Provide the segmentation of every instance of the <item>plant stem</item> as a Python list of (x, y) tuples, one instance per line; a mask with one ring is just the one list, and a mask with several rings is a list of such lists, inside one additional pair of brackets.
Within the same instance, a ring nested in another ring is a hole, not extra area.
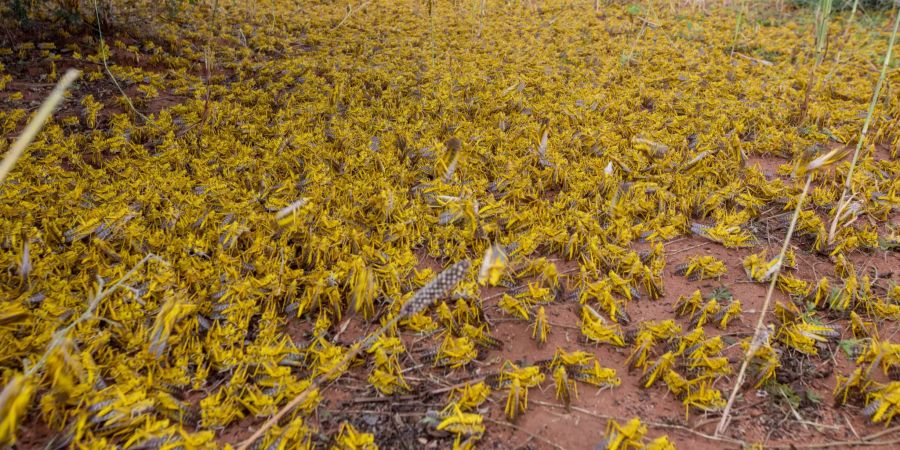
[(834, 64), (832, 68), (826, 76), (824, 82), (827, 89), (833, 76), (840, 66), (840, 61), (843, 49), (849, 39), (849, 35), (855, 16), (859, 0), (854, 0), (854, 2), (849, 16), (845, 24), (844, 29), (840, 38), (838, 41), (838, 48), (835, 55)]
[(265, 434), (271, 427), (277, 424), (279, 420), (298, 406), (313, 392), (319, 388), (324, 380), (329, 380), (335, 376), (357, 356), (371, 345), (372, 342), (394, 326), (405, 316), (398, 314), (378, 330), (361, 341), (357, 342), (345, 356), (330, 370), (314, 378), (312, 382), (274, 415), (261, 426), (249, 437), (240, 443), (237, 450), (246, 450)]
[(53, 111), (62, 100), (66, 90), (79, 75), (81, 71), (69, 69), (59, 81), (52, 91), (42, 104), (34, 117), (29, 122), (23, 132), (16, 140), (0, 164), (0, 183), (1, 185), (17, 160), (21, 157), (25, 149), (33, 140)]
[[(744, 11), (745, 8), (739, 6), (735, 27), (735, 32), (734, 34), (730, 52), (730, 57), (734, 56), (737, 41), (740, 33)], [(743, 6), (746, 4), (744, 3), (741, 5)]]
[(99, 53), (106, 72), (111, 79), (118, 90), (134, 113), (146, 122), (149, 122), (149, 118), (137, 110), (130, 98), (125, 92), (114, 75), (111, 71), (108, 64), (105, 48), (109, 48), (105, 43), (102, 32), (99, 8), (97, 0), (94, 0), (93, 2), (97, 24), (98, 35), (100, 43)]
[(246, 450), (265, 434), (271, 427), (277, 424), (279, 420), (303, 402), (309, 395), (320, 387), (323, 380), (329, 380), (339, 377), (346, 366), (359, 354), (370, 347), (373, 342), (386, 332), (394, 328), (400, 320), (426, 308), (436, 300), (450, 292), (458, 283), (470, 266), (468, 261), (464, 260), (445, 270), (438, 275), (428, 284), (417, 291), (401, 308), (399, 312), (379, 329), (364, 339), (357, 341), (343, 358), (333, 367), (326, 372), (314, 377), (311, 383), (283, 407), (248, 438), (239, 444), (238, 450)]
[(722, 434), (727, 430), (730, 411), (742, 384), (746, 370), (750, 360), (757, 349), (754, 345), (760, 338), (761, 331), (764, 327), (765, 319), (782, 266), (787, 251), (800, 213), (811, 184), (813, 173), (808, 173), (802, 193), (799, 198), (780, 253), (777, 262), (777, 267), (772, 276), (767, 292), (754, 332), (751, 342), (745, 355), (736, 381), (715, 432), (716, 437)]
[(628, 64), (632, 58), (636, 47), (644, 33), (646, 29), (648, 22), (644, 20), (638, 34), (633, 42), (628, 54), (623, 58), (622, 63), (623, 66)]
[(816, 11), (815, 24), (815, 60), (814, 64), (811, 68), (804, 98), (801, 108), (801, 122), (805, 119), (807, 114), (809, 101), (813, 87), (816, 83), (816, 72), (824, 58), (827, 45), (828, 21), (832, 7), (832, 0), (819, 0)]
[(91, 299), (86, 310), (70, 324), (54, 333), (53, 339), (39, 360), (24, 373), (25, 377), (30, 377), (43, 367), (54, 349), (61, 344), (68, 334), (70, 330), (79, 324), (94, 317), (94, 313), (102, 300), (114, 292), (150, 259), (158, 259), (158, 257), (152, 254), (148, 254), (111, 286), (104, 289), (101, 283), (93, 299)]
[(836, 53), (835, 62), (837, 64), (839, 64), (841, 52), (848, 38), (853, 22), (855, 18), (855, 14), (857, 10), (859, 0), (854, 0), (854, 2), (849, 16), (847, 19), (841, 38), (839, 42), (840, 47)]
[(892, 31), (878, 81), (877, 82), (868, 108), (867, 113), (853, 156), (850, 167), (847, 174), (843, 189), (830, 229), (828, 239), (829, 244), (833, 242), (839, 218), (838, 210), (843, 209), (841, 205), (848, 201), (846, 198), (851, 189), (853, 176), (858, 160), (861, 149), (865, 141), (879, 96), (881, 88), (886, 77), (887, 70), (891, 60), (892, 52), (898, 30), (900, 26), (900, 8), (895, 13), (895, 18)]
[(333, 31), (341, 27), (350, 17), (354, 12), (358, 10), (363, 9), (369, 5), (374, 0), (368, 0), (363, 2), (359, 5), (355, 7), (350, 3), (348, 10), (346, 14), (343, 18), (336, 26), (332, 28)]

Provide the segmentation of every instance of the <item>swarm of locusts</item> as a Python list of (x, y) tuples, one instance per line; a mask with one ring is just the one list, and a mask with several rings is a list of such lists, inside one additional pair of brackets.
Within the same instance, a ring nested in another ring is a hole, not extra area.
[[(840, 342), (852, 342), (851, 370), (838, 373), (832, 401), (874, 423), (887, 424), (900, 413), (899, 286), (863, 262), (900, 250), (900, 113), (898, 64), (890, 63), (872, 114), (866, 113), (889, 42), (890, 23), (831, 21), (831, 52), (817, 65), (808, 10), (779, 16), (721, 6), (687, 9), (646, 2), (536, 1), (239, 1), (185, 2), (176, 15), (150, 14), (153, 26), (49, 42), (12, 42), (0, 48), (0, 154), (5, 152), (34, 109), (24, 98), (30, 85), (52, 84), (65, 66), (81, 66), (85, 74), (0, 187), (0, 444), (14, 444), (25, 428), (39, 423), (52, 430), (51, 448), (214, 448), (224, 446), (223, 431), (238, 424), (262, 431), (255, 448), (377, 449), (379, 431), (349, 420), (323, 434), (318, 417), (328, 384), (352, 372), (370, 396), (414, 396), (435, 388), (430, 379), (447, 377), (438, 409), (422, 407), (420, 427), (445, 436), (442, 446), (470, 449), (494, 430), (491, 409), (513, 422), (546, 406), (528, 401), (537, 389), (550, 389), (561, 407), (570, 408), (599, 389), (621, 389), (627, 375), (652, 396), (673, 396), (689, 417), (721, 415), (743, 359), (729, 347), (748, 356), (744, 391), (779, 384), (790, 360), (828, 361)], [(592, 431), (607, 448), (673, 448), (667, 436), (612, 404), (602, 413), (622, 417)], [(753, 340), (760, 303), (723, 279), (776, 286), (764, 326)], [(500, 320), (512, 323), (538, 356), (504, 354), (494, 328)], [(663, 305), (671, 317), (647, 321), (637, 306), (647, 302)], [(834, 267), (834, 272), (810, 274), (801, 270), (804, 256)], [(371, 333), (352, 343), (340, 336), (351, 321)], [(576, 326), (567, 333), (553, 321), (562, 304)], [(686, 240), (704, 245), (691, 254), (670, 252), (670, 244)], [(711, 255), (709, 247), (741, 252), (740, 262)], [(691, 294), (671, 295), (666, 283), (687, 283)], [(25, 79), (15, 69), (26, 64), (44, 71)], [(794, 237), (784, 256), (777, 253), (789, 227)], [(293, 400), (277, 424), (259, 427)], [(135, 11), (152, 11), (153, 2), (134, 2)], [(850, 157), (865, 126), (859, 152)]]

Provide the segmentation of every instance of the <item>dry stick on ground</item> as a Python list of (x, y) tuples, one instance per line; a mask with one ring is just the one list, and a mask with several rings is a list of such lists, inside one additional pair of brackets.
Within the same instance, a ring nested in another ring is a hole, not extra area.
[(749, 56), (739, 52), (734, 52), (734, 55), (738, 56), (745, 59), (752, 61), (764, 66), (771, 66), (774, 64), (770, 61), (766, 60)]
[[(709, 435), (693, 429), (679, 425), (656, 422), (642, 420), (642, 423), (653, 427), (664, 428), (683, 431), (708, 440), (731, 443), (746, 446), (745, 442), (740, 440), (726, 437), (716, 436)], [(570, 405), (569, 410), (585, 415), (601, 419), (623, 421), (627, 421), (628, 419), (616, 416), (607, 415), (598, 413), (582, 408)], [(565, 406), (532, 399), (531, 403), (546, 407), (559, 408), (565, 408)]]
[(879, 98), (880, 91), (886, 77), (887, 70), (891, 60), (892, 51), (900, 23), (900, 8), (896, 13), (892, 32), (879, 77), (874, 90), (863, 126), (855, 149), (850, 167), (847, 174), (842, 194), (835, 210), (835, 215), (829, 228), (828, 241), (829, 244), (833, 243), (840, 215), (839, 212), (846, 207), (845, 203), (849, 203), (847, 196), (852, 186), (852, 178), (859, 156), (860, 152), (868, 133), (868, 129), (874, 114), (874, 110)]
[(892, 432), (900, 431), (900, 427), (894, 427), (892, 428), (868, 435), (856, 441), (832, 441), (820, 443), (801, 444), (795, 443), (784, 445), (769, 446), (766, 448), (777, 449), (815, 448), (823, 448), (840, 447), (847, 448), (859, 446), (884, 446), (885, 448), (900, 443), (900, 439), (895, 439), (887, 441), (875, 441), (876, 438)]
[(401, 308), (399, 313), (372, 334), (354, 344), (341, 361), (328, 371), (314, 378), (310, 384), (268, 420), (255, 432), (238, 446), (238, 450), (246, 450), (265, 434), (271, 427), (277, 424), (279, 420), (298, 406), (313, 392), (319, 389), (323, 381), (327, 381), (340, 376), (345, 367), (358, 355), (368, 347), (383, 334), (394, 327), (402, 319), (425, 309), (435, 301), (449, 293), (465, 276), (471, 264), (468, 260), (463, 260), (450, 267), (439, 274), (430, 282), (415, 293)]
[(211, 30), (218, 28), (216, 21), (216, 16), (218, 0), (215, 0), (213, 4), (212, 21), (212, 27), (206, 37), (206, 43), (204, 49), (204, 65), (205, 75), (204, 79), (205, 91), (204, 106), (200, 121), (201, 125), (197, 138), (197, 147), (202, 149), (202, 137), (208, 123), (210, 115), (210, 106), (211, 88), (210, 84), (211, 72), (211, 66), (210, 62), (211, 56), (211, 50), (210, 43), (213, 36)]
[(836, 163), (847, 155), (841, 148), (834, 148), (830, 152), (802, 165), (798, 176), (806, 175), (806, 182), (798, 200), (780, 253), (770, 271), (771, 280), (767, 292), (750, 344), (746, 352), (738, 375), (715, 432), (718, 437), (727, 429), (730, 411), (742, 384), (749, 362), (755, 353), (770, 337), (763, 337), (761, 333), (764, 328), (765, 319), (778, 278), (794, 231), (815, 171), (825, 168)]
[(643, 19), (642, 25), (631, 46), (627, 55), (623, 55), (623, 57), (621, 61), (621, 65), (624, 66), (630, 62), (633, 57), (636, 48), (638, 44), (643, 36), (648, 25), (649, 21)]
[(729, 414), (742, 383), (750, 360), (757, 349), (761, 345), (760, 338), (765, 323), (765, 319), (787, 250), (806, 196), (812, 180), (812, 173), (809, 173), (796, 207), (779, 256), (767, 292), (754, 332), (753, 337), (744, 358), (734, 386), (714, 435), (718, 436), (725, 432), (728, 424)]
[(362, 341), (354, 344), (342, 360), (331, 369), (323, 374), (316, 377), (308, 387), (295, 397), (267, 421), (252, 435), (240, 444), (237, 450), (246, 450), (256, 441), (260, 438), (285, 415), (290, 412), (300, 404), (314, 391), (320, 387), (323, 380), (329, 380), (336, 376), (346, 366), (378, 337), (399, 322), (401, 315), (396, 316), (374, 333)]
[(449, 386), (432, 390), (426, 393), (430, 395), (435, 395), (447, 392), (457, 388), (461, 388), (467, 385), (472, 383), (476, 383), (484, 380), (487, 376), (478, 376), (469, 380)]
[(894, 426), (896, 427), (889, 428), (878, 432), (872, 433), (860, 439), (864, 441), (870, 441), (874, 439), (891, 433), (900, 432), (900, 426)]
[(334, 377), (369, 345), (382, 334), (398, 323), (402, 316), (398, 315), (364, 340), (353, 345), (350, 350), (341, 361), (330, 370), (321, 375), (317, 376), (308, 387), (295, 397), (267, 421), (252, 435), (241, 443), (237, 450), (246, 450), (257, 440), (263, 436), (268, 429), (275, 425), (283, 416), (290, 412), (305, 400), (311, 393), (319, 388), (323, 380), (328, 380)]
[(486, 6), (485, 4), (485, 0), (482, 0), (480, 9), (478, 29), (477, 28), (476, 36), (479, 40), (481, 38), (483, 30), (483, 20), (485, 16), (485, 10)]
[(857, 446), (878, 446), (884, 448), (890, 448), (899, 444), (900, 444), (900, 439), (894, 439), (896, 440), (884, 441), (838, 441), (823, 443), (821, 444), (791, 445), (783, 447), (788, 449), (803, 448), (823, 448), (840, 447), (847, 448)]
[(533, 439), (540, 441), (559, 450), (566, 450), (565, 448), (555, 443), (537, 435), (521, 427), (512, 424), (508, 422), (500, 421), (486, 417), (485, 416), (484, 420), (491, 423), (498, 425), (506, 426), (518, 431), (520, 431), (528, 435)]
[(353, 8), (352, 4), (348, 7), (348, 11), (344, 17), (332, 30), (339, 28), (348, 20), (352, 13), (359, 9), (363, 9), (370, 4), (374, 0), (368, 0)]
[(21, 134), (16, 140), (0, 164), (0, 183), (1, 185), (17, 160), (21, 157), (25, 149), (33, 140), (42, 127), (44, 123), (51, 115), (53, 111), (62, 100), (66, 90), (80, 74), (79, 70), (69, 69), (60, 80), (42, 104), (40, 108)]
[(692, 250), (698, 248), (710, 245), (709, 241), (704, 243), (672, 251), (666, 251), (665, 253), (670, 256), (676, 254)]
[(841, 414), (844, 419), (850, 430), (857, 439), (858, 440), (861, 438), (853, 426), (850, 420), (847, 416), (846, 414)]

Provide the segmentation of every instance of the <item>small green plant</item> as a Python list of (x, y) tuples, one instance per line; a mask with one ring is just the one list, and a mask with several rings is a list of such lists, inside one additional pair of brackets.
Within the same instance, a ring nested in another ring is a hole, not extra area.
[(716, 288), (708, 295), (707, 299), (711, 299), (729, 301), (734, 299), (733, 295), (727, 287), (723, 285)]
[(814, 391), (810, 389), (806, 389), (804, 393), (806, 400), (810, 403), (814, 405), (819, 405), (822, 403), (823, 397)]
[(776, 399), (783, 399), (791, 408), (795, 409), (799, 408), (802, 401), (802, 399), (798, 393), (789, 385), (776, 382), (764, 388), (768, 393)]

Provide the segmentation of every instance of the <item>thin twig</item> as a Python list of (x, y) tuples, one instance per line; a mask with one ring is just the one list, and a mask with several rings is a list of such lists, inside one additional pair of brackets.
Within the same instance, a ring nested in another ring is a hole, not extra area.
[(101, 27), (99, 9), (97, 0), (93, 0), (93, 1), (97, 23), (97, 27), (100, 44), (99, 52), (101, 57), (102, 62), (106, 72), (109, 76), (119, 91), (135, 114), (142, 118), (145, 122), (149, 122), (149, 118), (136, 109), (130, 98), (125, 92), (111, 71), (108, 65), (106, 54), (104, 47), (109, 48), (105, 43), (103, 36)]
[(834, 61), (834, 65), (831, 71), (826, 76), (825, 81), (827, 86), (830, 80), (840, 66), (841, 55), (844, 47), (849, 40), (849, 36), (858, 6), (859, 0), (854, 0), (851, 11), (845, 24), (843, 32), (838, 41), (838, 47)]
[(327, 381), (333, 378), (342, 370), (372, 342), (390, 328), (397, 324), (402, 316), (397, 315), (373, 334), (368, 337), (364, 340), (353, 345), (348, 353), (330, 370), (318, 376), (301, 392), (297, 395), (261, 426), (249, 437), (239, 444), (238, 450), (246, 450), (260, 438), (283, 417), (288, 413), (292, 411), (305, 400), (313, 392), (319, 389), (323, 380)]
[(371, 397), (366, 397), (354, 398), (349, 402), (353, 404), (372, 403), (394, 402), (399, 401), (404, 401), (415, 400), (420, 397), (417, 395), (404, 395), (402, 396)]
[[(745, 445), (747, 444), (743, 441), (722, 436), (717, 436), (709, 435), (687, 427), (678, 425), (642, 420), (644, 424), (655, 427), (671, 429), (683, 431), (708, 440), (731, 443), (734, 444)], [(582, 408), (570, 405), (569, 410), (600, 419), (623, 421), (629, 420), (628, 419), (616, 416), (601, 414)], [(565, 406), (536, 400), (532, 400), (529, 402), (542, 406), (562, 409), (566, 408)]]
[(470, 380), (452, 385), (432, 390), (428, 393), (434, 395), (451, 391), (454, 389), (465, 387), (465, 386), (474, 382), (476, 383), (484, 380), (487, 376), (480, 376)]
[(545, 444), (549, 445), (558, 450), (566, 450), (565, 448), (555, 443), (537, 435), (521, 427), (515, 425), (508, 422), (500, 421), (487, 417), (483, 419), (488, 422), (503, 426), (507, 426), (515, 430), (522, 432), (526, 434), (531, 438), (542, 442)]
[(823, 61), (827, 48), (827, 37), (830, 13), (832, 8), (832, 0), (818, 0), (815, 16), (815, 58), (814, 63), (810, 68), (809, 76), (803, 101), (801, 105), (801, 122), (806, 119), (807, 115), (810, 98), (813, 88), (817, 85), (816, 76), (816, 72)]
[(648, 25), (648, 21), (643, 21), (642, 25), (631, 46), (628, 54), (623, 58), (622, 63), (623, 66), (629, 63), (634, 55), (635, 49), (640, 41)]
[(108, 288), (104, 289), (101, 281), (97, 294), (90, 301), (87, 309), (76, 319), (70, 324), (54, 333), (54, 337), (40, 359), (24, 373), (26, 377), (30, 377), (42, 368), (53, 351), (66, 337), (71, 329), (81, 323), (94, 317), (94, 313), (101, 301), (115, 291), (150, 259), (160, 259), (153, 254), (149, 254), (143, 258), (131, 269), (112, 285)]
[(889, 41), (879, 78), (877, 82), (868, 108), (866, 117), (855, 149), (850, 167), (848, 171), (840, 199), (838, 202), (839, 208), (836, 209), (836, 213), (831, 225), (827, 243), (831, 244), (835, 236), (833, 234), (840, 216), (837, 212), (844, 203), (849, 203), (849, 199), (845, 200), (852, 187), (852, 179), (857, 163), (861, 149), (868, 134), (868, 129), (873, 117), (875, 108), (879, 97), (880, 91), (886, 77), (887, 70), (891, 60), (892, 52), (898, 30), (900, 26), (900, 8), (895, 14), (893, 30), (891, 35)]
[(853, 434), (857, 439), (858, 440), (861, 438), (853, 426), (851, 422), (848, 417), (844, 414), (842, 414), (842, 416)]
[(261, 426), (248, 438), (239, 444), (238, 450), (246, 450), (260, 438), (283, 417), (303, 402), (311, 393), (319, 390), (323, 382), (331, 380), (340, 376), (353, 359), (366, 349), (383, 334), (397, 325), (399, 321), (420, 310), (426, 308), (438, 298), (446, 294), (459, 282), (459, 278), (469, 269), (469, 262), (464, 260), (440, 273), (428, 284), (415, 293), (412, 298), (406, 302), (398, 314), (373, 333), (355, 343), (348, 352), (336, 365), (326, 372), (313, 378), (310, 384)]
[(49, 95), (44, 101), (36, 114), (29, 122), (24, 130), (16, 140), (0, 164), (0, 183), (1, 185), (17, 160), (21, 157), (25, 149), (33, 140), (53, 111), (62, 100), (66, 90), (80, 74), (80, 71), (73, 69), (69, 69), (59, 81)]
[(786, 253), (806, 196), (811, 184), (813, 173), (809, 173), (798, 201), (780, 253), (767, 292), (754, 332), (753, 337), (745, 355), (734, 386), (722, 414), (721, 419), (714, 433), (718, 436), (724, 433), (727, 428), (730, 412), (743, 381), (749, 362), (759, 345), (760, 335), (765, 323), (766, 316), (783, 263)]
[(771, 66), (774, 64), (770, 61), (766, 60), (749, 56), (739, 52), (734, 52), (734, 55), (738, 56), (745, 59), (752, 61), (764, 66)]
[(708, 242), (704, 242), (704, 243), (672, 251), (665, 251), (666, 255), (672, 255), (688, 251), (705, 246), (707, 246), (711, 244)]
[(832, 441), (820, 443), (800, 444), (792, 443), (792, 444), (772, 446), (767, 446), (767, 448), (774, 449), (816, 448), (827, 448), (836, 447), (849, 448), (859, 446), (883, 446), (884, 448), (888, 448), (893, 445), (900, 444), (900, 439), (894, 439), (896, 440), (884, 441), (868, 441), (864, 440), (854, 441)]
[(427, 412), (399, 412), (391, 411), (369, 410), (340, 409), (342, 410), (328, 410), (328, 412), (334, 415), (366, 414), (384, 415), (388, 415), (402, 417), (421, 417), (426, 416)]
[(896, 432), (900, 432), (900, 426), (896, 426), (891, 428), (890, 428), (877, 432), (872, 433), (861, 438), (861, 440), (869, 441), (882, 436)]
[(374, 0), (368, 0), (356, 7), (350, 6), (344, 18), (331, 30), (335, 30), (339, 28), (348, 20), (352, 13), (359, 9), (363, 9), (370, 4)]
[[(735, 31), (731, 47), (730, 53), (730, 57), (734, 57), (736, 44), (740, 35), (741, 26), (744, 13), (744, 9), (746, 9), (746, 3), (742, 3), (744, 4), (738, 6), (738, 13), (736, 18)], [(741, 8), (742, 5), (745, 8)]]

